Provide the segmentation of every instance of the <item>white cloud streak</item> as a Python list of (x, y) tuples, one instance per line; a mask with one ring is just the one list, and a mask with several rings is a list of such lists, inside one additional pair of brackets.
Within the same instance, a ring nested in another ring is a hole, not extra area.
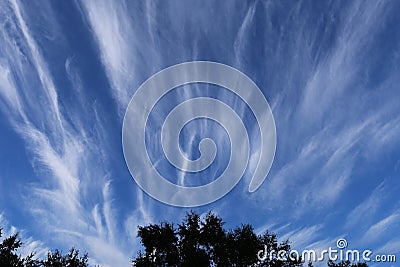
[(101, 59), (107, 75), (112, 87), (112, 93), (122, 111), (126, 107), (130, 98), (130, 93), (132, 93), (132, 88), (129, 88), (134, 84), (132, 78), (135, 68), (133, 55), (135, 52), (135, 38), (131, 27), (132, 23), (128, 14), (125, 3), (118, 3), (107, 1), (83, 1), (82, 4), (95, 38), (97, 42)]
[[(131, 263), (126, 249), (121, 247), (121, 235), (117, 235), (116, 215), (113, 204), (111, 184), (106, 165), (99, 168), (98, 162), (106, 162), (100, 143), (105, 142), (106, 134), (99, 129), (99, 135), (89, 135), (83, 120), (76, 111), (69, 110), (67, 106), (61, 108), (55, 83), (47, 64), (25, 20), (23, 6), (17, 0), (13, 0), (8, 3), (1, 3), (5, 10), (1, 15), (8, 25), (1, 33), (2, 52), (0, 60), (0, 101), (4, 104), (1, 108), (18, 134), (23, 138), (34, 157), (34, 167), (42, 179), (35, 181), (31, 180), (27, 189), (29, 195), (21, 196), (25, 201), (26, 209), (31, 212), (51, 241), (64, 246), (75, 246), (88, 251), (94, 262), (107, 266), (127, 266)], [(78, 95), (81, 89), (79, 73), (74, 71), (70, 60), (66, 60), (66, 72)], [(47, 25), (57, 24), (53, 17), (48, 17)], [(93, 195), (89, 203), (82, 197), (86, 195)], [(92, 107), (81, 106), (81, 109), (91, 112)], [(36, 243), (32, 240), (28, 248), (33, 248)], [(35, 116), (37, 112), (41, 116)]]
[(362, 240), (364, 244), (366, 243), (370, 243), (380, 239), (392, 229), (399, 226), (400, 224), (400, 213), (399, 211), (395, 211), (395, 212), (384, 218), (374, 224), (366, 231), (361, 240)]
[[(400, 119), (399, 115), (386, 116), (397, 108), (394, 103), (386, 107), (374, 106), (372, 100), (375, 96), (372, 89), (378, 90), (398, 83), (397, 73), (390, 73), (386, 84), (367, 90), (363, 86), (363, 81), (355, 80), (364, 64), (369, 65), (363, 51), (370, 46), (371, 38), (376, 35), (389, 7), (385, 2), (375, 1), (366, 3), (355, 2), (344, 8), (337, 23), (337, 35), (325, 54), (321, 56), (321, 47), (316, 47), (320, 55), (308, 61), (299, 60), (311, 50), (305, 40), (314, 45), (318, 41), (314, 32), (308, 32), (305, 24), (296, 25), (296, 32), (286, 32), (290, 19), (279, 25), (276, 49), (278, 59), (286, 53), (285, 40), (294, 36), (292, 49), (296, 53), (286, 63), (282, 87), (294, 88), (292, 92), (277, 92), (273, 107), (278, 123), (278, 140), (284, 149), (280, 151), (286, 158), (280, 162), (261, 190), (251, 196), (269, 209), (286, 207), (296, 219), (309, 212), (319, 211), (328, 208), (339, 202), (344, 191), (353, 180), (353, 172), (360, 155), (370, 158), (379, 153), (382, 148), (397, 141)], [(120, 248), (121, 236), (117, 211), (113, 209), (112, 179), (108, 167), (98, 163), (107, 161), (107, 152), (98, 145), (106, 140), (106, 130), (99, 126), (95, 135), (87, 128), (79, 113), (62, 105), (59, 98), (57, 85), (25, 18), (23, 6), (20, 2), (12, 0), (1, 13), (8, 23), (1, 32), (2, 54), (0, 60), (0, 107), (35, 156), (34, 167), (45, 178), (39, 181), (31, 181), (33, 196), (27, 197), (28, 201), (34, 199), (31, 209), (38, 215), (43, 216), (50, 232), (59, 234), (57, 238), (66, 238), (73, 243), (82, 240), (90, 247), (99, 263), (119, 262), (120, 266), (128, 263), (128, 258)], [(141, 70), (162, 67), (157, 44), (160, 37), (157, 32), (157, 2), (147, 1), (144, 6), (147, 28), (137, 22), (128, 10), (128, 2), (92, 1), (81, 1), (82, 13), (90, 27), (121, 118), (135, 86), (141, 82), (138, 78)], [(243, 21), (238, 25), (236, 37), (231, 45), (238, 65), (245, 67), (246, 62), (250, 61), (248, 51), (254, 47), (250, 42), (255, 25), (258, 8), (264, 8), (268, 14), (265, 23), (270, 31), (274, 24), (269, 20), (270, 4), (253, 3), (242, 15)], [(138, 208), (127, 216), (122, 224), (131, 239), (136, 236), (136, 225), (152, 220), (151, 207), (142, 191), (138, 188), (134, 205)], [(322, 229), (322, 225), (299, 228), (286, 235), (301, 245), (314, 241), (313, 237)], [(68, 58), (65, 63), (66, 72), (75, 94), (81, 97), (83, 88), (79, 73), (74, 67), (74, 58)], [(358, 217), (367, 209), (376, 209), (384, 202), (373, 203), (382, 189), (377, 189), (348, 216), (348, 220)], [(188, 22), (179, 16), (187, 10), (172, 10), (176, 7), (172, 4), (166, 14), (177, 19), (170, 19), (174, 26), (190, 27), (193, 21)], [(138, 47), (139, 41), (149, 44), (150, 63), (146, 66)], [(102, 125), (95, 109), (86, 107), (84, 100), (79, 100), (80, 111), (92, 114), (97, 125)], [(389, 217), (377, 223), (369, 229), (376, 231), (397, 220), (397, 216)], [(303, 18), (302, 1), (291, 12), (288, 17)], [(192, 31), (196, 31), (207, 23), (207, 17), (200, 17)], [(295, 82), (296, 73), (306, 73), (304, 84)], [(197, 49), (201, 35), (194, 42), (184, 43)], [(291, 93), (297, 97), (293, 103), (284, 96)], [(92, 202), (88, 203), (82, 198), (90, 194), (94, 195)], [(57, 22), (50, 15), (46, 24), (51, 26)], [(213, 33), (211, 28), (206, 28), (207, 36), (210, 40)], [(183, 41), (184, 33), (177, 32), (178, 42)], [(266, 226), (279, 224), (280, 217)], [(362, 147), (369, 139), (371, 147)], [(256, 155), (252, 155), (254, 161), (258, 160)], [(191, 51), (196, 57), (198, 51)], [(188, 52), (183, 49), (180, 55)]]
[[(287, 156), (281, 163), (278, 170), (272, 173), (262, 189), (261, 200), (273, 203), (294, 203), (296, 208), (295, 217), (313, 210), (324, 209), (339, 201), (343, 192), (353, 180), (352, 176), (356, 161), (360, 159), (360, 155), (370, 159), (380, 153), (385, 144), (396, 142), (395, 133), (398, 133), (398, 115), (387, 116), (396, 110), (395, 104), (388, 102), (386, 106), (373, 106), (374, 91), (362, 87), (363, 81), (357, 80), (364, 62), (368, 64), (363, 51), (370, 46), (374, 36), (379, 32), (382, 18), (389, 8), (384, 2), (377, 1), (365, 5), (356, 1), (343, 12), (341, 22), (337, 24), (337, 37), (325, 56), (314, 62), (304, 62), (304, 67), (311, 65), (309, 70), (302, 70), (310, 73), (296, 103), (291, 106), (281, 104), (273, 106), (278, 126), (278, 154), (280, 147)], [(303, 34), (295, 35), (298, 43), (311, 38), (313, 33), (301, 26), (295, 30)], [(390, 72), (386, 83), (378, 86), (377, 90), (388, 87), (398, 78), (395, 72)], [(293, 17), (302, 16), (301, 7), (294, 9)], [(309, 46), (300, 47), (296, 53), (307, 53)], [(374, 140), (370, 148), (361, 145), (367, 140)], [(296, 69), (288, 68), (289, 74)], [(375, 153), (368, 153), (371, 149)]]
[(379, 211), (379, 207), (381, 206), (385, 199), (386, 192), (388, 191), (387, 185), (383, 182), (377, 186), (369, 196), (369, 197), (357, 206), (347, 215), (346, 222), (346, 226), (347, 228), (356, 226), (359, 227), (359, 225), (365, 224), (366, 220), (371, 220), (375, 216), (377, 211)]

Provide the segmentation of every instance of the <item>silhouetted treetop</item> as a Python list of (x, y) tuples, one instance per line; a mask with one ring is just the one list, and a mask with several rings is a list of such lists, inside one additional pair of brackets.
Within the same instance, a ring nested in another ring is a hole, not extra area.
[[(88, 267), (88, 256), (86, 253), (82, 256), (79, 255), (79, 251), (73, 248), (67, 254), (63, 255), (59, 250), (49, 251), (47, 255), (47, 258), (42, 260), (38, 259), (34, 259), (35, 252), (31, 252), (27, 257), (23, 257), (16, 252), (23, 244), (19, 237), (18, 233), (4, 239), (0, 244), (0, 266), (3, 267)], [(0, 227), (0, 237), (2, 237), (2, 230)]]
[(258, 252), (264, 249), (265, 244), (270, 249), (290, 251), (290, 245), (288, 241), (279, 243), (274, 233), (267, 232), (262, 235), (257, 235), (252, 226), (248, 224), (244, 224), (231, 230), (224, 229), (224, 223), (220, 217), (209, 212), (204, 218), (193, 212), (189, 212), (186, 216), (181, 224), (175, 225), (171, 223), (165, 222), (158, 224), (151, 224), (147, 226), (139, 226), (138, 233), (145, 251), (139, 251), (137, 257), (133, 260), (134, 266), (244, 266), (302, 266), (301, 261), (293, 261), (289, 259), (285, 262), (281, 262), (274, 259), (267, 259), (260, 261), (258, 257)]
[[(139, 251), (137, 256), (133, 261), (133, 266), (144, 267), (158, 267), (165, 266), (184, 267), (188, 266), (195, 267), (219, 266), (224, 267), (245, 267), (249, 266), (288, 267), (306, 266), (313, 267), (312, 263), (305, 264), (301, 259), (294, 259), (288, 255), (291, 251), (289, 239), (279, 242), (276, 234), (268, 231), (260, 235), (256, 233), (251, 225), (247, 224), (243, 224), (233, 229), (225, 230), (223, 220), (218, 216), (210, 212), (206, 214), (203, 218), (198, 214), (192, 211), (187, 214), (181, 223), (175, 226), (173, 223), (165, 222), (138, 227), (138, 235), (145, 251)], [(328, 262), (328, 267), (363, 267), (368, 266), (364, 263), (357, 263), (344, 262), (338, 263)], [(280, 258), (277, 257), (276, 252), (281, 252)], [(282, 261), (282, 257), (287, 259)]]

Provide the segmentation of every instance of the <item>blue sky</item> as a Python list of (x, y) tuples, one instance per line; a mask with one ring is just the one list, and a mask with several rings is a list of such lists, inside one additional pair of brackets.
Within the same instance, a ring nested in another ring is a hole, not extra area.
[[(156, 201), (141, 190), (130, 175), (123, 156), (121, 139), (123, 116), (130, 99), (141, 83), (160, 70), (179, 63), (196, 60), (214, 61), (229, 65), (245, 73), (259, 86), (272, 108), (277, 130), (277, 145), (275, 159), (268, 177), (257, 191), (251, 194), (247, 191), (253, 168), (251, 164), (237, 186), (228, 195), (213, 203), (193, 210), (202, 213), (212, 210), (223, 217), (229, 227), (249, 222), (260, 232), (267, 229), (277, 232), (282, 239), (289, 238), (295, 248), (324, 249), (335, 244), (338, 237), (345, 237), (351, 248), (370, 249), (377, 253), (400, 253), (400, 183), (400, 77), (399, 73), (400, 51), (400, 2), (392, 1), (110, 1), (34, 1), (2, 0), (0, 6), (0, 223), (7, 233), (19, 231), (27, 240), (25, 249), (43, 253), (49, 248), (69, 249), (72, 245), (90, 254), (91, 262), (111, 266), (129, 266), (129, 261), (140, 248), (136, 235), (137, 226), (167, 220), (178, 222), (188, 209), (169, 206)], [(234, 106), (249, 130), (252, 157), (256, 157), (260, 140), (251, 112), (233, 94), (222, 91), (216, 94), (207, 86), (199, 85), (172, 92), (154, 110), (147, 130), (156, 135), (166, 111), (186, 99), (196, 96), (211, 96)], [(199, 157), (197, 145), (201, 138), (212, 137), (221, 148), (228, 146), (226, 133), (218, 126), (207, 120), (198, 120), (187, 126), (181, 134), (181, 146), (191, 158)], [(211, 173), (219, 173), (228, 164), (224, 149), (220, 149), (215, 161), (201, 181), (208, 182)], [(160, 150), (160, 139), (147, 141), (150, 157), (155, 161), (166, 161)], [(190, 178), (160, 162), (160, 168), (172, 179), (185, 180)]]

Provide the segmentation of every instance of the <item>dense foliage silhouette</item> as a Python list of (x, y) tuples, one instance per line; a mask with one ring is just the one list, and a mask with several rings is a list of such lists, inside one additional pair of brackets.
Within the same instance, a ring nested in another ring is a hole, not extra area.
[[(41, 260), (39, 259), (35, 259), (35, 253), (31, 252), (27, 257), (23, 257), (16, 252), (23, 244), (18, 235), (18, 233), (4, 239), (0, 244), (0, 266), (3, 267), (85, 267), (89, 266), (87, 262), (88, 262), (88, 256), (86, 253), (82, 256), (79, 255), (79, 251), (73, 248), (67, 254), (63, 255), (59, 250), (49, 251), (46, 258)], [(0, 227), (0, 237), (2, 237), (2, 230)]]
[[(209, 213), (203, 218), (194, 212), (189, 212), (180, 225), (175, 225), (168, 222), (163, 222), (159, 224), (151, 224), (147, 226), (139, 226), (138, 234), (145, 251), (139, 251), (137, 256), (132, 262), (133, 266), (146, 267), (160, 267), (168, 266), (183, 267), (188, 266), (197, 267), (219, 266), (246, 267), (250, 266), (287, 267), (294, 267), (306, 265), (312, 267), (312, 263), (304, 264), (301, 260), (293, 261), (289, 259), (288, 254), (291, 249), (289, 241), (278, 242), (277, 235), (268, 231), (261, 235), (257, 235), (251, 225), (244, 224), (232, 230), (225, 230), (223, 221), (219, 216)], [(27, 256), (21, 256), (17, 251), (23, 244), (17, 233), (0, 240), (0, 267), (89, 267), (87, 252), (82, 257), (77, 249), (72, 248), (67, 254), (63, 254), (58, 250), (49, 251), (44, 259), (36, 259), (34, 251)], [(266, 248), (268, 253), (272, 251), (284, 251), (288, 261), (280, 261), (275, 258), (260, 261), (257, 256), (259, 251)], [(342, 262), (338, 263), (328, 262), (328, 267), (368, 267), (366, 263), (358, 263)], [(3, 231), (0, 227), (0, 239)]]
[[(232, 230), (228, 230), (224, 229), (224, 221), (218, 216), (209, 212), (203, 219), (199, 214), (190, 211), (186, 216), (182, 222), (176, 226), (172, 223), (167, 222), (163, 222), (159, 224), (151, 224), (147, 226), (139, 226), (138, 230), (138, 234), (145, 251), (139, 251), (137, 256), (133, 261), (134, 266), (142, 267), (177, 266), (175, 267), (195, 266), (204, 267), (208, 266), (237, 267), (257, 266), (280, 267), (294, 267), (306, 265), (312, 267), (312, 263), (304, 264), (301, 260), (293, 261), (288, 257), (291, 250), (289, 239), (279, 243), (276, 234), (267, 231), (261, 235), (257, 235), (251, 225), (244, 224)], [(275, 256), (271, 259), (268, 257), (260, 261), (257, 256), (258, 252), (263, 249), (267, 248), (267, 252), (276, 251), (284, 251), (287, 261), (278, 260)], [(364, 267), (368, 265), (362, 263), (352, 264), (348, 262), (337, 263), (329, 262), (328, 267)]]
[[(139, 227), (138, 234), (145, 249), (144, 253), (140, 251), (137, 257), (133, 262), (135, 266), (254, 266), (259, 263), (257, 256), (258, 251), (264, 248), (264, 244), (268, 244), (268, 249), (282, 250), (289, 251), (290, 247), (288, 240), (279, 244), (275, 234), (267, 232), (261, 236), (255, 234), (252, 225), (242, 225), (230, 231), (226, 231), (223, 227), (224, 223), (220, 217), (210, 213), (202, 220), (198, 214), (192, 212), (187, 214), (183, 222), (176, 227), (171, 223), (165, 222), (158, 224), (153, 224), (143, 227)], [(302, 266), (301, 262), (295, 262), (291, 261), (284, 263), (266, 260), (263, 264), (258, 266)]]

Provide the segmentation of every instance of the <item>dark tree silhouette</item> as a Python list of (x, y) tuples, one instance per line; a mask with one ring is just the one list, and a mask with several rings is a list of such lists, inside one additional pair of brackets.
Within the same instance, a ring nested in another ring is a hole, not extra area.
[[(33, 252), (29, 255), (25, 257), (17, 254), (17, 251), (23, 244), (18, 235), (18, 233), (4, 239), (0, 244), (0, 266), (3, 267), (71, 267), (88, 267), (88, 256), (86, 253), (82, 256), (79, 255), (79, 251), (73, 248), (67, 254), (63, 255), (59, 250), (55, 250), (52, 252), (48, 252), (46, 259), (42, 260), (34, 259), (35, 252)], [(2, 230), (0, 227), (0, 238), (2, 235)]]
[[(0, 266), (10, 266), (23, 267), (24, 265), (24, 260), (20, 256), (16, 254), (16, 251), (22, 244), (18, 237), (18, 233), (4, 239), (0, 245)], [(0, 238), (2, 235), (2, 230), (0, 227)]]
[[(170, 266), (179, 267), (194, 266), (192, 267), (222, 266), (245, 267), (249, 266), (256, 267), (260, 266), (271, 267), (295, 267), (304, 265), (312, 267), (312, 263), (304, 264), (301, 260), (293, 261), (289, 256), (291, 249), (289, 241), (278, 242), (277, 235), (268, 231), (261, 235), (257, 235), (251, 225), (244, 224), (232, 230), (224, 230), (224, 223), (220, 217), (209, 212), (203, 219), (196, 213), (190, 211), (186, 216), (181, 224), (175, 225), (168, 222), (163, 222), (159, 224), (153, 224), (138, 227), (138, 234), (145, 251), (139, 251), (137, 256), (133, 261), (133, 266), (144, 267), (161, 267)], [(356, 263), (344, 262), (338, 263), (328, 262), (328, 267), (366, 267), (366, 263)], [(267, 256), (259, 260), (258, 256), (260, 250), (265, 251)], [(286, 258), (286, 261), (279, 260), (276, 254), (279, 250), (284, 253), (279, 256)]]
[[(173, 223), (164, 222), (157, 224), (151, 224), (147, 226), (139, 226), (138, 235), (145, 250), (138, 252), (138, 256), (132, 261), (134, 266), (145, 267), (165, 267), (170, 266), (183, 267), (190, 266), (195, 267), (220, 266), (245, 267), (249, 266), (254, 267), (262, 266), (269, 267), (292, 267), (303, 266), (302, 260), (292, 261), (289, 256), (291, 249), (289, 241), (278, 242), (277, 235), (268, 231), (261, 235), (257, 235), (251, 225), (244, 224), (232, 230), (223, 229), (224, 223), (219, 216), (209, 213), (202, 219), (197, 213), (189, 212), (182, 223), (175, 227)], [(79, 251), (73, 248), (67, 254), (63, 254), (58, 250), (50, 251), (45, 259), (35, 259), (35, 253), (33, 252), (24, 258), (16, 252), (23, 245), (17, 233), (2, 240), (0, 244), (0, 267), (88, 267), (88, 255), (79, 256)], [(327, 267), (367, 267), (367, 263), (352, 263), (348, 261), (337, 263), (329, 261)], [(279, 257), (286, 257), (287, 261), (279, 260), (276, 255), (278, 251), (285, 252)], [(260, 251), (269, 256), (259, 260)], [(307, 267), (313, 267), (312, 263), (308, 263)], [(3, 231), (0, 227), (0, 239)]]
[(260, 261), (257, 256), (259, 251), (267, 247), (268, 252), (281, 250), (286, 252), (287, 257), (290, 250), (290, 245), (288, 241), (279, 243), (274, 233), (267, 232), (262, 235), (257, 235), (251, 225), (244, 225), (228, 231), (224, 229), (224, 223), (221, 218), (211, 213), (207, 214), (203, 220), (195, 212), (189, 212), (186, 216), (182, 223), (175, 227), (173, 224), (166, 222), (159, 224), (151, 224), (147, 226), (139, 226), (138, 235), (144, 248), (144, 252), (139, 251), (138, 256), (132, 261), (135, 266), (206, 266), (262, 266), (279, 267), (302, 266), (301, 261), (293, 261), (288, 258), (288, 261), (278, 261), (276, 257), (270, 258)]
[(62, 267), (66, 266), (77, 267), (87, 267), (88, 265), (88, 256), (86, 252), (81, 258), (79, 255), (79, 251), (73, 248), (68, 253), (64, 255), (58, 250), (57, 249), (52, 252), (48, 252), (47, 257), (47, 259), (40, 261), (41, 266), (40, 264), (39, 266), (48, 267)]

